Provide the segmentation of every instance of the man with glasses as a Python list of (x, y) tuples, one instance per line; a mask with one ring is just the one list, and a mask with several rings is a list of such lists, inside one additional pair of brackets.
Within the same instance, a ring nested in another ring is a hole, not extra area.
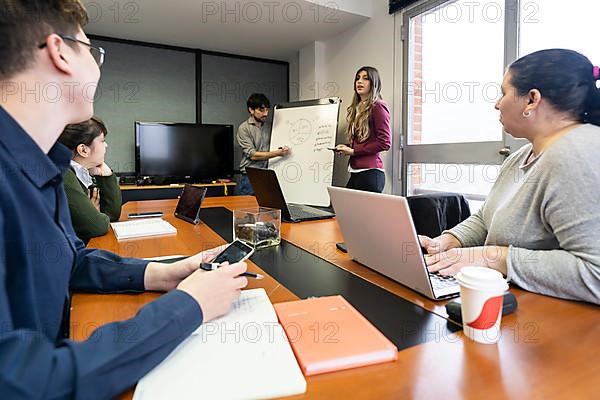
[(267, 122), (270, 105), (268, 98), (263, 93), (253, 93), (249, 98), (247, 102), (248, 111), (251, 116), (239, 126), (236, 138), (239, 145), (242, 151), (242, 158), (240, 162), (240, 171), (242, 175), (238, 192), (241, 195), (255, 195), (245, 171), (246, 167), (267, 168), (269, 159), (289, 155), (290, 149), (286, 146), (274, 151), (269, 151), (271, 134), (271, 125)]
[[(112, 398), (132, 385), (159, 363), (201, 324), (226, 313), (247, 282), (241, 275), (247, 268), (243, 262), (208, 272), (199, 270), (200, 263), (210, 261), (219, 250), (204, 252), (170, 265), (136, 259), (126, 259), (105, 251), (85, 248), (72, 228), (62, 175), (69, 166), (72, 152), (56, 141), (66, 125), (87, 120), (93, 115), (93, 104), (85, 92), (98, 83), (105, 50), (91, 45), (82, 28), (87, 22), (87, 13), (78, 0), (0, 0), (0, 153), (0, 321), (0, 398), (5, 399), (81, 399)], [(98, 327), (86, 342), (69, 341), (70, 292), (77, 291), (104, 293), (138, 293), (145, 290), (168, 292), (142, 308), (133, 319)], [(60, 88), (60, 96), (48, 99), (44, 87)]]
[[(91, 53), (99, 68), (103, 65), (105, 56), (105, 52), (104, 48), (100, 47), (93, 46), (92, 44), (67, 35), (57, 35), (64, 40), (71, 41), (77, 43), (82, 44), (89, 47)], [(46, 41), (38, 46), (39, 49), (44, 49), (47, 45)]]

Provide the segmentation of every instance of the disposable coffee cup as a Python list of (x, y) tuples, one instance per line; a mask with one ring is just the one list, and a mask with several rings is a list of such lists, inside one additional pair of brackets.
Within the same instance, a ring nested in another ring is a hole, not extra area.
[(460, 286), (461, 308), (464, 334), (471, 339), (479, 343), (490, 344), (497, 343), (501, 336), (500, 328), (503, 294), (508, 288), (508, 284), (501, 273), (490, 268), (473, 266), (473, 267), (463, 267), (455, 277)]

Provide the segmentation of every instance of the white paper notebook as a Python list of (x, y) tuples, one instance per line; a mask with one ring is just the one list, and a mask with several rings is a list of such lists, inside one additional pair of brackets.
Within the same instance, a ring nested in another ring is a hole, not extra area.
[(142, 219), (111, 223), (111, 226), (117, 239), (118, 240), (141, 237), (174, 234), (178, 233), (177, 232), (176, 228), (168, 222), (160, 218), (150, 218), (146, 219)]
[(271, 303), (264, 289), (243, 290), (239, 300), (234, 303), (234, 309), (226, 316), (204, 324), (138, 383), (134, 395), (133, 400), (184, 399), (263, 399), (300, 394), (306, 392), (306, 382)]

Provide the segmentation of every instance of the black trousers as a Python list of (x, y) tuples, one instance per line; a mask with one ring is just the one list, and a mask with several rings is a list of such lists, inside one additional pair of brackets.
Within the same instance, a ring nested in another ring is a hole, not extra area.
[(357, 173), (351, 173), (351, 176), (345, 188), (381, 193), (383, 191), (385, 184), (385, 176), (384, 172), (376, 169), (372, 169)]

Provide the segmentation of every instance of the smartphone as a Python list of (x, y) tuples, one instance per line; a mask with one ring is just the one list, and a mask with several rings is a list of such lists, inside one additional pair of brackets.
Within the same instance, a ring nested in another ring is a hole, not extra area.
[(164, 216), (163, 212), (145, 212), (141, 213), (130, 213), (128, 214), (128, 218), (132, 219), (139, 218), (160, 217)]
[(254, 252), (254, 248), (250, 246), (239, 240), (235, 240), (235, 241), (229, 244), (212, 262), (213, 263), (220, 264), (225, 262), (229, 262), (229, 264), (232, 264), (243, 261), (249, 258)]

